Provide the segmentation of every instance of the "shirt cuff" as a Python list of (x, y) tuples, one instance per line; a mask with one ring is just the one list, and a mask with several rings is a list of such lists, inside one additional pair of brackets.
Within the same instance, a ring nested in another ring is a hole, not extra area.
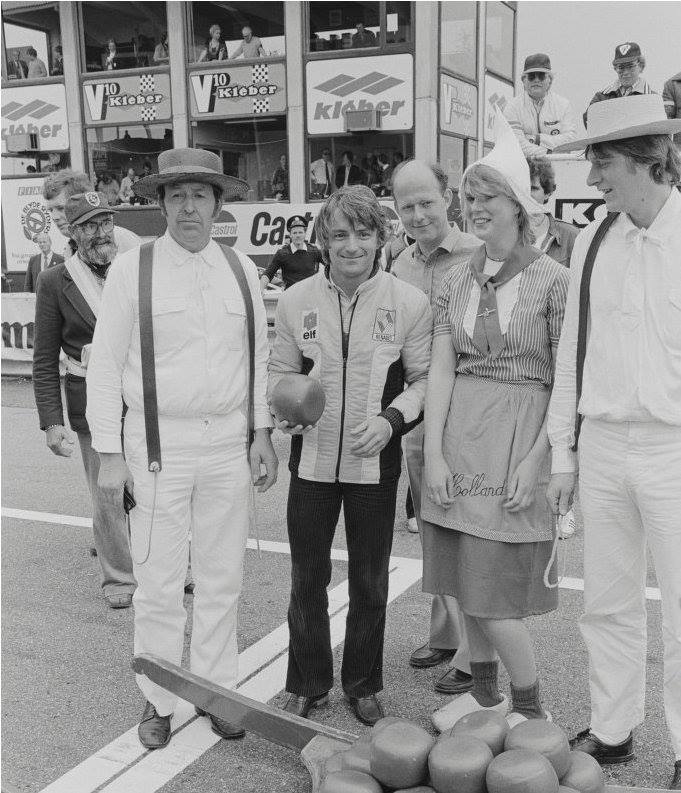
[(274, 423), (271, 415), (269, 411), (265, 412), (256, 412), (254, 416), (254, 421), (255, 429), (270, 428), (274, 428)]
[(123, 453), (121, 438), (120, 433), (113, 435), (92, 435), (92, 448), (99, 453), (115, 453), (119, 454)]
[(405, 423), (403, 413), (398, 409), (393, 407), (389, 407), (377, 415), (387, 420), (391, 427), (392, 431), (392, 436), (399, 436), (402, 432)]
[(551, 474), (572, 473), (576, 473), (577, 469), (577, 455), (568, 447), (554, 447), (552, 451), (552, 467)]

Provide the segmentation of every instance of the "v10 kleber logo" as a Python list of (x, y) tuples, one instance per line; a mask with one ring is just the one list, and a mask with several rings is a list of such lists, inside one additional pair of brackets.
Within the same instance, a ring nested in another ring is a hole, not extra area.
[(91, 82), (84, 83), (83, 88), (86, 107), (92, 122), (127, 120), (139, 120), (143, 122), (156, 121), (160, 116), (167, 117), (169, 113), (159, 114), (158, 106), (168, 99), (169, 88), (157, 90), (157, 77), (165, 82), (167, 75), (144, 74), (137, 76), (126, 77), (113, 81)]

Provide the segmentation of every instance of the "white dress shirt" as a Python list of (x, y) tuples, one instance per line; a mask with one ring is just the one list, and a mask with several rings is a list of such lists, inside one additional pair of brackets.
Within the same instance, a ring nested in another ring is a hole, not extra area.
[[(591, 280), (590, 325), (579, 409), (584, 417), (614, 422), (655, 422), (681, 427), (681, 194), (673, 188), (669, 197), (648, 229), (640, 229), (623, 213), (611, 226), (599, 250)], [(599, 223), (594, 221), (576, 239), (571, 259), (569, 292), (558, 352), (555, 381), (548, 416), (548, 432), (553, 451), (553, 473), (573, 472), (576, 468), (575, 455), (570, 450), (574, 440), (576, 385), (576, 357), (580, 283), (586, 253)]]
[[(248, 348), (246, 314), (241, 292), (221, 249), (212, 239), (201, 252), (192, 253), (183, 248), (167, 232), (155, 245), (152, 307), (159, 415), (179, 417), (209, 416), (246, 408), (248, 388)], [(93, 448), (100, 452), (121, 452), (120, 427), (121, 395), (131, 411), (143, 412), (138, 296), (139, 252), (135, 249), (116, 257), (108, 275), (94, 337), (87, 378), (87, 418), (91, 430)], [(246, 274), (253, 299), (255, 318), (255, 380), (254, 411), (256, 428), (273, 426), (266, 400), (268, 345), (266, 316), (255, 265), (247, 256), (237, 252)]]

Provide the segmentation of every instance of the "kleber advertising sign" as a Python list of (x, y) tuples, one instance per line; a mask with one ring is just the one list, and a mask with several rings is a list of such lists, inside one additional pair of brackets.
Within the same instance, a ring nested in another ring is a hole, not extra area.
[(309, 134), (335, 134), (345, 132), (344, 116), (347, 111), (375, 110), (381, 113), (381, 130), (407, 130), (413, 128), (413, 57), (407, 53), (388, 57), (374, 57), (309, 61), (306, 67), (306, 92), (307, 126)]
[(469, 138), (477, 138), (477, 120), (478, 116), (477, 107), (478, 95), (476, 87), (468, 83), (445, 74), (440, 75), (440, 127), (441, 131), (449, 132)]
[(67, 118), (65, 88), (63, 84), (42, 85), (44, 86), (10, 87), (2, 90), (2, 153), (6, 153), (6, 140), (8, 136), (33, 134), (37, 136), (39, 151), (65, 151), (69, 149), (68, 123)]
[(85, 123), (89, 125), (125, 125), (150, 123), (168, 120), (172, 117), (169, 74), (160, 73), (148, 73), (121, 77), (111, 76), (104, 79), (90, 80), (85, 81), (82, 87), (84, 98)]
[(506, 105), (514, 96), (514, 90), (512, 85), (502, 81), (488, 74), (485, 77), (485, 102), (484, 125), (484, 141), (494, 143), (494, 129), (495, 109), (498, 108), (503, 112)]
[(281, 62), (260, 62), (255, 64), (221, 67), (217, 65), (189, 73), (190, 114), (193, 119), (205, 118), (209, 116), (262, 115), (285, 112), (287, 108), (286, 95), (285, 64)]

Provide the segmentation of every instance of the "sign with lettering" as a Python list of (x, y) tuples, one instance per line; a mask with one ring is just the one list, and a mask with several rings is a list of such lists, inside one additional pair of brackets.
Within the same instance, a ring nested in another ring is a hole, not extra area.
[(7, 138), (13, 136), (36, 135), (38, 151), (65, 151), (69, 149), (69, 140), (65, 88), (63, 84), (6, 87), (2, 92), (2, 154), (7, 153)]
[(413, 56), (408, 54), (400, 54), (387, 57), (378, 56), (342, 59), (309, 61), (306, 66), (306, 90), (307, 128), (309, 134), (336, 134), (345, 132), (345, 112), (350, 111), (377, 111), (381, 114), (381, 130), (407, 130), (413, 127), (413, 107), (414, 101), (413, 78)]
[(190, 112), (192, 118), (197, 119), (218, 116), (240, 116), (251, 115), (256, 116), (285, 113), (287, 108), (285, 66), (284, 62), (265, 61), (235, 66), (233, 62), (221, 66), (219, 62), (213, 62), (211, 66), (201, 70), (193, 71), (189, 74), (190, 92)]
[(445, 74), (440, 74), (440, 130), (471, 138), (477, 138), (477, 126), (478, 112), (477, 108), (478, 96), (477, 87), (468, 83)]
[(85, 81), (82, 86), (85, 123), (91, 125), (143, 124), (170, 120), (172, 116), (169, 74), (162, 73), (145, 73), (118, 77), (113, 70), (106, 78)]

